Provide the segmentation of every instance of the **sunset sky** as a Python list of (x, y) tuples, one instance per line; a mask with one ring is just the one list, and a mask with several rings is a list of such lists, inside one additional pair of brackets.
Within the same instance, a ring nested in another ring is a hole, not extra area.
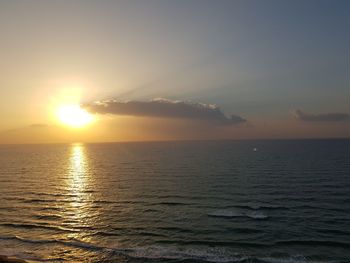
[(138, 0), (113, 1), (63, 0), (58, 1), (36, 0), (2, 0), (0, 4), (0, 143), (91, 142), (190, 139), (232, 139), (350, 137), (350, 1), (307, 1), (197, 0)]

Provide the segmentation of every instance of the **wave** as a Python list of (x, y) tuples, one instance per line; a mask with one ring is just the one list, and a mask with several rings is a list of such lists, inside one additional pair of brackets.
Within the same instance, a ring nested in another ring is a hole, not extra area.
[(188, 203), (180, 202), (158, 202), (160, 203), (155, 203), (155, 205), (159, 205), (174, 206), (184, 206), (189, 205)]
[(58, 220), (62, 219), (62, 216), (56, 215), (43, 215), (37, 214), (39, 215), (35, 215), (34, 217), (40, 220), (51, 220), (49, 221), (53, 220), (56, 221), (54, 220)]
[(158, 227), (158, 229), (166, 231), (169, 231), (179, 233), (184, 233), (189, 234), (187, 233), (194, 234), (195, 234), (195, 231), (187, 228), (175, 227), (176, 226), (172, 227)]
[[(131, 259), (146, 260), (159, 260), (164, 261), (171, 260), (171, 262), (174, 260), (181, 262), (207, 262), (230, 263), (292, 263), (312, 263), (312, 261), (305, 261), (303, 257), (290, 256), (283, 258), (278, 258), (258, 257), (235, 253), (228, 248), (222, 247), (191, 247), (167, 246), (161, 246), (157, 245), (151, 246), (132, 248), (117, 248), (100, 246), (76, 240), (65, 241), (61, 240), (34, 240), (26, 239), (16, 236), (0, 236), (0, 240), (13, 240), (26, 243), (39, 244), (56, 244), (83, 249), (96, 252), (102, 252), (105, 258), (107, 253), (111, 259), (116, 256), (125, 256)], [(30, 259), (23, 256), (22, 259)], [(38, 260), (42, 262), (47, 260)]]
[(226, 210), (218, 210), (207, 214), (208, 216), (213, 217), (231, 218), (238, 217), (246, 217), (254, 219), (267, 219), (268, 217), (264, 212), (260, 211), (244, 211)]
[[(65, 199), (50, 199), (30, 198), (19, 198), (15, 200), (20, 202), (28, 204), (32, 204), (39, 203), (39, 204), (46, 203), (71, 203), (73, 197), (76, 197), (76, 195), (61, 195), (65, 197)], [(74, 203), (85, 204), (117, 204), (121, 205), (128, 204), (144, 204), (147, 202), (141, 201), (120, 201), (100, 200), (93, 200), (89, 201), (85, 200), (74, 200)]]
[(15, 257), (13, 258), (24, 260), (32, 263), (47, 262), (63, 262), (66, 260), (62, 257), (52, 257), (44, 259), (38, 256), (39, 255), (35, 255), (32, 253), (23, 251), (18, 251), (13, 249), (1, 248), (0, 251), (0, 255), (8, 257)]
[[(152, 232), (145, 231), (141, 231), (139, 232), (133, 233), (131, 232), (127, 234), (130, 236), (140, 236), (147, 237), (145, 236), (154, 237), (167, 237), (166, 235)], [(98, 231), (93, 234), (95, 236), (121, 236), (121, 234), (120, 233), (104, 231)]]
[(291, 208), (296, 209), (301, 209), (318, 210), (325, 210), (330, 211), (343, 212), (347, 212), (347, 208), (343, 207), (336, 207), (326, 206), (315, 205), (307, 204), (303, 204), (301, 205), (296, 205), (291, 207)]
[[(51, 240), (35, 240), (22, 238), (18, 236), (0, 236), (0, 240), (12, 240), (23, 243), (39, 244), (54, 244), (83, 249), (91, 251), (100, 252), (106, 257), (107, 255), (113, 259), (113, 256), (126, 256), (132, 258), (144, 260), (154, 259), (159, 260), (174, 260), (182, 262), (200, 262), (241, 263), (308, 263), (317, 262), (321, 263), (321, 261), (313, 261), (302, 256), (295, 256), (291, 255), (280, 258), (264, 256), (265, 257), (259, 257), (252, 255), (239, 254), (232, 251), (231, 247), (227, 246), (205, 246), (159, 245), (131, 248), (121, 248), (101, 246), (95, 244), (89, 243), (74, 239), (70, 240), (59, 240), (55, 239)], [(334, 245), (343, 247), (345, 244), (348, 249), (350, 244), (337, 242), (319, 241), (283, 241), (275, 243), (274, 245), (279, 244), (287, 245), (300, 244), (307, 244), (312, 246), (317, 245), (325, 245), (330, 246)], [(269, 245), (259, 244), (262, 246), (271, 246)]]
[(27, 194), (41, 196), (47, 196), (62, 197), (75, 197), (78, 195), (74, 194), (70, 194), (66, 193), (68, 194), (56, 193), (52, 193), (36, 192), (26, 192), (28, 193), (24, 193)]
[(289, 210), (289, 208), (284, 206), (262, 205), (236, 205), (232, 207), (237, 208), (248, 209), (255, 210)]
[(271, 248), (282, 247), (289, 246), (287, 247), (294, 246), (313, 247), (317, 246), (324, 247), (350, 248), (350, 242), (335, 241), (323, 240), (285, 240), (268, 243), (264, 242), (265, 243), (252, 242), (230, 241), (206, 241), (200, 240), (186, 241), (180, 240), (172, 241), (168, 241), (158, 241), (158, 243), (165, 244), (170, 244), (175, 245), (179, 244), (185, 246), (191, 245), (192, 246), (206, 246), (211, 247), (220, 246), (227, 247), (231, 247), (262, 248)]
[(137, 248), (127, 254), (132, 258), (145, 259), (168, 260), (174, 260), (182, 262), (223, 262), (221, 263), (230, 262), (245, 262), (241, 260), (248, 260), (249, 257), (242, 255), (234, 254), (225, 248), (181, 248), (173, 246), (151, 246), (145, 247)]
[(65, 200), (53, 199), (45, 199), (29, 198), (31, 199), (27, 199), (23, 200), (23, 203), (29, 203), (27, 204), (36, 203), (53, 203), (58, 202), (56, 203), (63, 202), (69, 202), (69, 200)]
[(254, 228), (238, 227), (230, 227), (226, 228), (226, 232), (227, 231), (233, 232), (237, 234), (237, 233), (244, 234), (252, 234), (263, 233), (264, 231), (260, 229)]
[(52, 230), (62, 232), (78, 232), (80, 231), (56, 226), (41, 225), (30, 223), (0, 223), (0, 226), (7, 227), (16, 228), (35, 229), (35, 228), (39, 229)]
[(218, 241), (198, 240), (161, 240), (157, 242), (158, 244), (167, 245), (171, 245), (176, 246), (174, 245), (186, 246), (190, 246), (211, 247), (216, 247), (218, 246), (223, 247), (227, 247), (254, 248), (264, 248), (269, 246), (271, 246), (265, 243), (244, 242), (238, 241)]
[(106, 249), (108, 248), (104, 247), (76, 240), (72, 239), (72, 240), (49, 239), (35, 239), (37, 240), (23, 238), (19, 236), (0, 236), (0, 240), (13, 240), (18, 241), (23, 243), (40, 244), (59, 244), (67, 246), (82, 248), (84, 248), (94, 250), (99, 250)]
[(285, 240), (283, 241), (279, 241), (274, 243), (273, 245), (294, 245), (313, 246), (317, 246), (336, 247), (346, 248), (350, 249), (350, 242), (331, 241), (327, 240)]
[(218, 247), (206, 248), (189, 248), (169, 247), (151, 246), (142, 248), (135, 249), (127, 254), (129, 257), (147, 260), (158, 260), (155, 262), (184, 262), (182, 263), (205, 262), (230, 263), (327, 263), (324, 261), (313, 261), (301, 255), (291, 255), (279, 258), (275, 257), (260, 256), (249, 255), (236, 253), (231, 251), (227, 248)]
[(315, 230), (321, 233), (328, 234), (344, 235), (350, 236), (350, 231), (348, 230), (343, 230), (345, 229), (340, 230), (336, 229), (317, 229)]

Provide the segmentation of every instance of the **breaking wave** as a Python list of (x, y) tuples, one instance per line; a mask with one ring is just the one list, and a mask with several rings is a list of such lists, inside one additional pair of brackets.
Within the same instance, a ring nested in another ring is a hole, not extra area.
[(267, 219), (268, 217), (264, 212), (260, 211), (244, 211), (226, 210), (217, 210), (207, 214), (208, 216), (213, 217), (231, 218), (238, 217), (247, 217), (253, 219)]
[[(119, 256), (129, 257), (129, 261), (133, 259), (156, 260), (161, 260), (165, 262), (174, 260), (184, 262), (207, 262), (230, 263), (321, 263), (326, 261), (315, 261), (307, 260), (304, 256), (296, 255), (290, 255), (282, 257), (259, 256), (236, 253), (229, 247), (207, 246), (186, 247), (175, 245), (162, 246), (158, 245), (132, 248), (119, 248), (102, 246), (77, 240), (46, 240), (48, 239), (36, 240), (27, 239), (17, 236), (0, 236), (0, 240), (10, 240), (23, 243), (28, 243), (40, 245), (58, 244), (59, 245), (103, 253), (111, 262)], [(33, 257), (20, 252), (16, 253), (13, 250), (12, 252), (2, 253), (11, 256), (17, 256), (24, 259), (35, 260), (40, 262), (49, 261), (64, 261), (64, 259), (42, 259)], [(299, 241), (286, 241), (285, 245), (296, 243)], [(343, 246), (345, 244), (334, 244)], [(310, 245), (313, 245), (311, 241)]]

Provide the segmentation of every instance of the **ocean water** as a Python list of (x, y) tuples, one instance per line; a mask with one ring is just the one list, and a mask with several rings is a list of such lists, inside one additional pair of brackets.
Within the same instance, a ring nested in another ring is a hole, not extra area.
[(15, 256), (26, 259), (44, 262), (234, 262), (255, 263), (350, 262), (350, 140), (288, 140), (284, 141), (225, 141), (137, 143), (46, 145), (0, 145), (0, 254)]

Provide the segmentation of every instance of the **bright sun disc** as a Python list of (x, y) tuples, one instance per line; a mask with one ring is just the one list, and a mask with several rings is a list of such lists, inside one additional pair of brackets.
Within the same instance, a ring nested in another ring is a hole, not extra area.
[(88, 124), (93, 121), (93, 116), (84, 109), (83, 109), (78, 105), (64, 105), (59, 108), (57, 114), (60, 121), (65, 124), (72, 127), (82, 127)]

